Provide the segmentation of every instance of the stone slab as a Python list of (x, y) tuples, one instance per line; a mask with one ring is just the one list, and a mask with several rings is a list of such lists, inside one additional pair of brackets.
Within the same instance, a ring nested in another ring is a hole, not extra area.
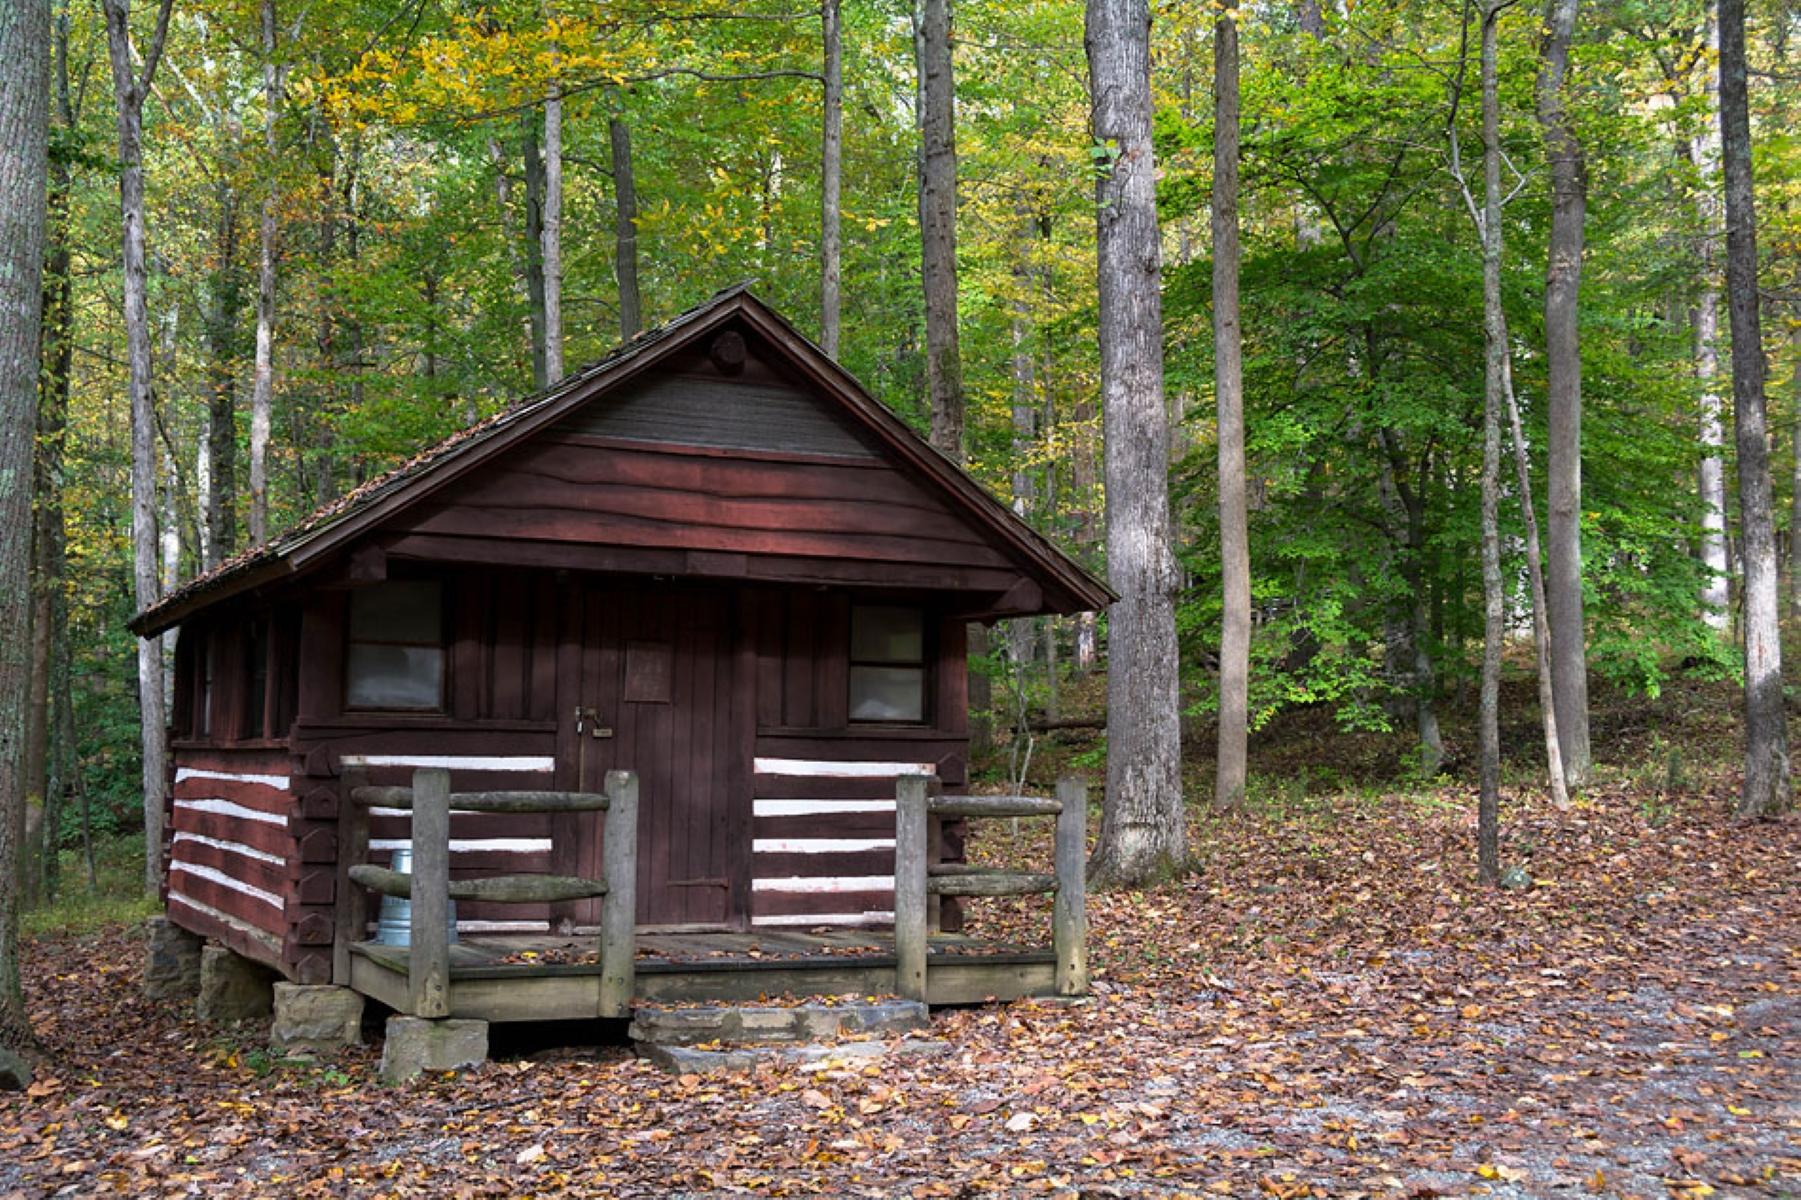
[(405, 1082), (427, 1071), (442, 1072), (478, 1067), (487, 1061), (489, 1024), (485, 1021), (468, 1019), (430, 1019), (398, 1015), (388, 1018), (379, 1075), (388, 1082)]
[(150, 999), (194, 1000), (200, 993), (203, 939), (163, 916), (156, 916), (146, 921), (146, 954), (142, 985), (143, 994)]
[(827, 1070), (837, 1065), (858, 1066), (894, 1059), (929, 1057), (950, 1053), (951, 1043), (936, 1039), (906, 1038), (895, 1041), (872, 1040), (823, 1044), (740, 1046), (706, 1050), (693, 1046), (638, 1042), (635, 1048), (640, 1056), (672, 1074), (697, 1074), (749, 1072), (761, 1065), (792, 1065), (807, 1071)]
[(273, 1011), (273, 986), (278, 976), (273, 970), (222, 946), (208, 945), (202, 950), (197, 1014), (201, 1020), (225, 1022), (267, 1019)]
[(930, 1009), (921, 1001), (895, 1000), (835, 1004), (769, 1005), (716, 1005), (681, 1008), (641, 1008), (635, 1011), (629, 1035), (636, 1041), (668, 1046), (690, 1046), (706, 1043), (742, 1044), (813, 1043), (850, 1035), (883, 1035), (907, 1033), (930, 1028)]
[(33, 1072), (29, 1063), (20, 1055), (4, 1046), (0, 1046), (0, 1091), (22, 1091), (32, 1083)]
[(364, 1001), (362, 996), (348, 988), (328, 985), (302, 985), (283, 981), (274, 984), (273, 1015), (270, 1039), (272, 1047), (285, 1051), (311, 1053), (327, 1052), (360, 1044)]

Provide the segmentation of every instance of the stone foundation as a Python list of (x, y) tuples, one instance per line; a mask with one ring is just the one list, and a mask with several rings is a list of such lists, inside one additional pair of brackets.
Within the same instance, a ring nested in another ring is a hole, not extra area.
[(142, 985), (144, 995), (151, 999), (193, 1000), (201, 990), (202, 939), (163, 916), (156, 916), (146, 922), (146, 956)]
[(273, 970), (222, 946), (208, 945), (202, 951), (200, 962), (200, 980), (197, 1014), (201, 1020), (224, 1022), (267, 1019), (273, 1011), (273, 985), (278, 977)]
[(427, 1071), (442, 1072), (479, 1066), (486, 1062), (488, 1054), (488, 1022), (468, 1019), (428, 1019), (397, 1015), (387, 1020), (380, 1074), (384, 1080), (393, 1083), (409, 1080)]
[(360, 1044), (364, 998), (348, 988), (325, 985), (302, 985), (283, 981), (273, 984), (273, 1019), (270, 1038), (272, 1048), (284, 1051), (306, 1053), (327, 1052)]

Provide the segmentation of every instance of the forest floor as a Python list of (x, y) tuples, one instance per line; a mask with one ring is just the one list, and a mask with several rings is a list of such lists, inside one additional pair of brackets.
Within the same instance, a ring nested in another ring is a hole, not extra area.
[[(1602, 714), (1597, 730), (1606, 765), (1568, 815), (1514, 792), (1505, 808), (1505, 860), (1531, 871), (1530, 890), (1488, 891), (1473, 877), (1473, 789), (1384, 782), (1376, 751), (1305, 724), (1262, 740), (1263, 762), (1314, 764), (1298, 787), (1267, 771), (1243, 815), (1195, 821), (1198, 873), (1147, 895), (1093, 897), (1094, 998), (1073, 1008), (1030, 1002), (940, 1012), (934, 1032), (954, 1046), (949, 1056), (854, 1070), (770, 1068), (745, 1076), (669, 1077), (613, 1044), (504, 1058), (474, 1073), (389, 1088), (375, 1079), (375, 1047), (315, 1063), (272, 1059), (253, 1030), (205, 1026), (174, 1006), (141, 999), (136, 927), (39, 935), (26, 963), (30, 1009), (50, 1058), (27, 1096), (0, 1096), (0, 1195), (891, 1195), (1614, 1196), (1801, 1195), (1801, 821), (1735, 825), (1731, 690), (1699, 684)], [(1004, 828), (977, 853), (995, 861), (1042, 857), (1048, 845), (1011, 839)], [(990, 901), (977, 926), (1007, 931), (1026, 919), (1024, 908)]]

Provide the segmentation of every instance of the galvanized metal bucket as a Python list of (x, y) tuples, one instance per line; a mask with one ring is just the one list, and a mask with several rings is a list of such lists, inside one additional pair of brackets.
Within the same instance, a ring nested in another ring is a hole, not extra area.
[[(375, 941), (380, 944), (404, 947), (410, 945), (411, 905), (407, 899), (383, 895), (379, 911)], [(393, 850), (390, 869), (402, 873), (411, 873), (413, 856), (410, 846), (403, 846)], [(457, 940), (457, 921), (455, 900), (449, 901), (449, 941), (454, 944)]]

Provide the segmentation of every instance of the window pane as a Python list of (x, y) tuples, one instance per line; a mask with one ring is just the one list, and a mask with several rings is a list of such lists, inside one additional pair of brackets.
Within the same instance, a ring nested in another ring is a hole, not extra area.
[(351, 646), (348, 662), (347, 701), (350, 707), (380, 709), (437, 709), (441, 706), (443, 651), (435, 647), (358, 644)]
[(886, 721), (915, 722), (925, 719), (925, 671), (921, 668), (851, 666), (849, 676), (850, 718), (854, 721)]
[(853, 661), (870, 662), (923, 663), (923, 619), (920, 611), (912, 608), (855, 606), (852, 610), (851, 657)]
[(434, 581), (406, 581), (385, 583), (351, 592), (350, 636), (353, 641), (404, 642), (435, 646), (442, 643), (441, 626), (442, 608), (438, 583)]

